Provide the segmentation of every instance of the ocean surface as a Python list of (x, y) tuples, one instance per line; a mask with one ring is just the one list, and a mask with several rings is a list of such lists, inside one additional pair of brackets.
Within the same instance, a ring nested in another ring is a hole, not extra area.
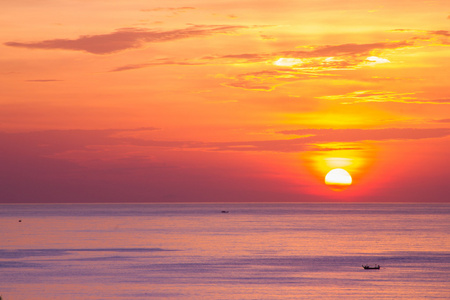
[[(0, 294), (3, 300), (78, 299), (315, 299), (450, 299), (450, 204), (290, 204), (284, 203), (260, 204), (250, 203), (240, 204), (218, 203), (214, 204), (86, 204), (0, 205)], [(381, 270), (363, 270), (362, 264), (381, 265)]]

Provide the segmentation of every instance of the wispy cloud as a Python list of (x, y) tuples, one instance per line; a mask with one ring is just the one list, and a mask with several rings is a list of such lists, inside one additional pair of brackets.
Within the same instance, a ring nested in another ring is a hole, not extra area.
[[(329, 71), (358, 69), (367, 66), (372, 66), (376, 64), (389, 63), (388, 59), (372, 55), (373, 51), (378, 52), (390, 49), (396, 49), (411, 46), (413, 43), (406, 41), (400, 42), (390, 42), (363, 44), (350, 44), (315, 46), (305, 47), (306, 50), (284, 51), (269, 53), (252, 53), (228, 55), (217, 57), (206, 57), (202, 59), (217, 62), (234, 63), (264, 63), (266, 70), (236, 75), (232, 77), (232, 82), (223, 84), (230, 87), (236, 87), (245, 89), (269, 91), (283, 84), (296, 81), (314, 78), (329, 77)], [(267, 64), (272, 66), (268, 69)]]
[[(328, 64), (328, 66), (345, 65), (343, 58), (358, 58), (358, 63), (362, 60), (366, 60), (371, 53), (376, 50), (379, 51), (387, 49), (395, 49), (412, 46), (414, 42), (408, 41), (403, 41), (399, 42), (389, 42), (362, 44), (349, 44), (331, 45), (309, 46), (304, 46), (305, 50), (298, 50), (282, 51), (270, 53), (250, 53), (229, 55), (204, 57), (204, 59), (215, 60), (221, 60), (232, 59), (239, 60), (239, 62), (261, 62), (269, 60), (277, 61), (281, 58), (298, 60), (296, 64), (291, 64), (291, 66), (299, 67), (307, 63), (306, 67), (309, 67), (313, 65), (322, 66)], [(313, 64), (311, 60), (301, 60), (304, 59), (312, 59), (315, 58), (322, 58), (325, 60), (316, 61)], [(346, 61), (349, 65), (352, 61)]]
[(156, 12), (163, 11), (180, 12), (184, 12), (195, 9), (195, 7), (159, 7), (157, 8), (141, 9), (141, 11), (146, 12)]
[(422, 99), (415, 97), (416, 93), (404, 93), (389, 91), (367, 90), (363, 90), (361, 91), (356, 91), (344, 94), (338, 95), (320, 96), (315, 98), (320, 99), (338, 101), (343, 104), (350, 104), (368, 102), (394, 102), (412, 104), (450, 104), (450, 99)]
[(448, 119), (442, 119), (434, 120), (434, 122), (441, 123), (450, 123), (450, 118), (446, 118)]
[[(221, 55), (210, 55), (195, 59), (180, 61), (168, 59), (151, 62), (132, 64), (118, 67), (110, 71), (122, 71), (142, 68), (157, 65), (171, 64), (186, 65), (227, 64), (263, 63), (271, 65), (280, 69), (279, 71), (263, 70), (257, 72), (266, 75), (261, 81), (266, 81), (270, 72), (274, 75), (273, 82), (280, 78), (280, 73), (293, 72), (288, 76), (303, 79), (313, 71), (317, 73), (324, 71), (348, 69), (354, 69), (363, 65), (388, 62), (386, 59), (374, 56), (368, 56), (373, 50), (394, 49), (410, 46), (410, 42), (404, 41), (402, 42), (391, 42), (364, 44), (352, 44), (313, 46), (304, 47), (307, 50), (283, 51), (268, 53), (245, 53)], [(253, 89), (271, 90), (275, 86), (256, 84), (253, 82), (256, 74), (242, 74), (236, 77), (236, 83), (226, 84), (233, 87), (241, 87), (247, 89)], [(303, 71), (303, 75), (299, 76), (299, 71)], [(286, 79), (286, 74), (281, 75)], [(245, 81), (246, 77), (250, 82)], [(296, 69), (293, 71), (288, 69)]]
[(55, 39), (33, 42), (5, 42), (6, 46), (34, 49), (59, 49), (88, 52), (94, 54), (110, 54), (112, 53), (140, 47), (147, 43), (153, 43), (164, 42), (182, 39), (200, 37), (221, 33), (227, 33), (234, 32), (240, 29), (249, 28), (246, 26), (219, 25), (195, 25), (186, 28), (166, 31), (158, 30), (151, 30), (140, 28), (123, 28), (111, 33), (95, 35), (84, 35), (74, 39)]
[(296, 81), (309, 79), (314, 78), (318, 78), (316, 74), (298, 72), (290, 70), (267, 70), (263, 71), (259, 71), (241, 74), (227, 78), (231, 81), (222, 85), (226, 86), (251, 90), (270, 91), (276, 87), (283, 84)]
[(429, 30), (409, 29), (394, 29), (396, 30), (392, 30), (392, 32), (411, 32), (417, 34), (413, 37), (409, 39), (412, 41), (417, 41), (415, 42), (425, 41), (432, 42), (434, 46), (439, 45), (443, 46), (447, 46), (450, 45), (450, 41), (449, 39), (450, 35), (450, 31), (446, 30)]
[(438, 138), (445, 137), (450, 135), (450, 128), (424, 128), (426, 129), (418, 128), (384, 128), (380, 129), (310, 129), (288, 130), (277, 132), (282, 134), (297, 135), (301, 136), (312, 135), (305, 138), (314, 142), (348, 142), (371, 141), (400, 140), (412, 140), (428, 138)]
[[(429, 30), (411, 29), (395, 29), (390, 31), (395, 32), (407, 32), (420, 33), (430, 35), (437, 35), (450, 36), (450, 31), (446, 30)], [(415, 38), (417, 38), (416, 36)]]
[[(299, 50), (280, 51), (271, 53), (249, 53), (206, 57), (202, 59), (223, 63), (265, 63), (265, 70), (242, 74), (233, 76), (233, 82), (225, 84), (226, 86), (268, 91), (272, 90), (278, 86), (285, 83), (308, 78), (330, 76), (325, 72), (344, 70), (353, 70), (375, 65), (392, 63), (382, 55), (393, 50), (414, 47), (424, 47), (423, 40), (430, 40), (426, 42), (435, 45), (435, 41), (428, 38), (432, 36), (448, 36), (449, 32), (445, 30), (425, 31), (426, 38), (421, 39), (416, 36), (400, 41), (392, 41), (360, 44), (352, 43), (333, 45), (316, 45), (306, 46)], [(390, 102), (448, 104), (447, 99), (418, 99), (407, 93), (384, 92), (362, 91), (334, 97), (330, 96), (323, 99), (343, 100), (347, 103), (366, 102)], [(267, 64), (272, 64), (272, 68), (268, 69)], [(445, 45), (444, 41), (438, 41), (441, 45)], [(259, 73), (264, 76), (258, 78)]]
[(396, 128), (387, 128), (383, 129), (305, 129), (280, 131), (279, 134), (296, 135), (300, 138), (277, 140), (243, 142), (223, 143), (216, 144), (213, 150), (220, 151), (263, 151), (286, 152), (296, 152), (313, 149), (318, 149), (317, 144), (322, 144), (320, 151), (329, 150), (342, 150), (353, 149), (356, 147), (343, 147), (340, 149), (334, 147), (330, 148), (322, 147), (326, 143), (351, 143), (367, 141), (407, 140), (414, 140), (430, 138), (442, 138), (450, 135), (450, 128), (437, 128), (429, 129), (407, 128), (402, 129)]
[(53, 79), (31, 79), (29, 80), (25, 80), (28, 82), (38, 82), (42, 83), (51, 82), (58, 82), (63, 80)]
[[(304, 129), (279, 131), (278, 134), (299, 136), (296, 138), (252, 141), (208, 142), (179, 140), (163, 141), (139, 138), (134, 135), (135, 132), (152, 131), (158, 128), (151, 128), (91, 130), (56, 130), (21, 133), (0, 133), (0, 139), (2, 143), (12, 145), (9, 149), (15, 153), (20, 153), (27, 149), (35, 151), (39, 154), (49, 157), (59, 153), (74, 151), (98, 151), (98, 147), (122, 146), (120, 147), (131, 146), (165, 148), (172, 149), (195, 149), (207, 151), (264, 151), (287, 152), (303, 151), (318, 144), (331, 143), (352, 143), (366, 141), (413, 140), (431, 138), (442, 138), (450, 135), (450, 128), (429, 128), (425, 129), (415, 128), (354, 129)], [(449, 122), (445, 118), (442, 123)], [(341, 149), (348, 149), (347, 146)]]
[(329, 45), (319, 46), (313, 47), (313, 49), (309, 51), (300, 50), (298, 51), (288, 51), (280, 52), (280, 54), (283, 54), (289, 57), (330, 57), (338, 56), (361, 55), (366, 55), (374, 50), (391, 49), (395, 49), (414, 45), (409, 41), (401, 41), (399, 42), (385, 42), (362, 44), (358, 44), (352, 43), (337, 45)]
[(111, 70), (108, 72), (117, 72), (131, 70), (140, 69), (153, 66), (168, 65), (183, 65), (185, 66), (200, 65), (204, 63), (197, 62), (181, 61), (177, 61), (164, 58), (160, 59), (158, 59), (150, 62), (135, 64), (131, 64), (118, 67)]
[(435, 31), (429, 31), (429, 33), (437, 35), (441, 35), (443, 36), (450, 37), (450, 31), (446, 30), (437, 30)]

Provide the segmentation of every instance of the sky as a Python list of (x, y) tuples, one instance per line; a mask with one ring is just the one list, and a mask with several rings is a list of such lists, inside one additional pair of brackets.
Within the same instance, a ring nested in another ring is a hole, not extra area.
[[(1, 2), (0, 36), (0, 203), (193, 202), (449, 202), (450, 150), (450, 96), (449, 92), (450, 48), (450, 7), (447, 0), (382, 0), (376, 1), (294, 0), (165, 0), (18, 0)], [(343, 189), (335, 189), (324, 183), (325, 175), (334, 168), (343, 168), (352, 176), (352, 184)]]

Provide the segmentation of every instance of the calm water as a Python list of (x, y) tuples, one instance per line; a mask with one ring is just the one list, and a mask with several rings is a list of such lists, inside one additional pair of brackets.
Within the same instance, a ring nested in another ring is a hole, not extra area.
[[(445, 204), (183, 204), (98, 204), (92, 205), (0, 205), (0, 294), (4, 300), (20, 299), (277, 299), (450, 299), (450, 205)], [(381, 270), (363, 270), (362, 264), (381, 264)]]

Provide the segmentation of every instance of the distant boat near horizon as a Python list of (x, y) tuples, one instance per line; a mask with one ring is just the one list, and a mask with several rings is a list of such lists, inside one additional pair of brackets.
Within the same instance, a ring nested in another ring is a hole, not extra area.
[(372, 267), (368, 265), (363, 265), (361, 266), (365, 269), (379, 269), (382, 267), (380, 265), (376, 265), (373, 267)]

